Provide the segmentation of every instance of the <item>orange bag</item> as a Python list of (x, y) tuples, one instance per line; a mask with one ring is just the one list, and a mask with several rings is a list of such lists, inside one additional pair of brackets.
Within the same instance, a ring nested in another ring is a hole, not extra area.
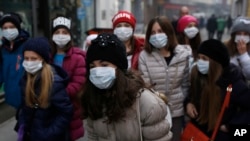
[(208, 137), (194, 125), (190, 122), (188, 123), (187, 124), (183, 132), (181, 137), (181, 141), (209, 141), (209, 137)]
[(215, 138), (220, 125), (220, 123), (222, 119), (222, 117), (226, 108), (228, 107), (230, 99), (230, 95), (232, 91), (232, 84), (230, 84), (227, 88), (227, 92), (225, 98), (218, 118), (211, 138), (207, 137), (206, 135), (190, 122), (187, 124), (183, 132), (181, 137), (181, 141), (213, 141)]

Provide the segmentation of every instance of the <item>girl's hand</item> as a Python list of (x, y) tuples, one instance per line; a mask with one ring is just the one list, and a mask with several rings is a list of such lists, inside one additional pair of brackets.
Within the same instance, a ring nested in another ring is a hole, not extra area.
[(188, 116), (190, 116), (192, 118), (196, 118), (198, 115), (198, 113), (195, 107), (192, 103), (188, 103), (186, 109), (187, 107), (187, 112)]

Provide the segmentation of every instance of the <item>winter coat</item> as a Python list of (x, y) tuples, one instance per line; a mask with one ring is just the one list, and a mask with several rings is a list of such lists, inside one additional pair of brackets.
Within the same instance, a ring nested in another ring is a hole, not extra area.
[(69, 77), (69, 82), (66, 89), (67, 92), (73, 105), (74, 113), (70, 126), (71, 138), (73, 141), (83, 136), (84, 134), (83, 121), (81, 117), (82, 112), (78, 101), (78, 94), (82, 86), (85, 84), (86, 80), (86, 66), (85, 59), (86, 53), (79, 48), (75, 47), (71, 47), (67, 52), (64, 58), (62, 67), (67, 73)]
[[(38, 106), (34, 106), (34, 108), (29, 108), (31, 107), (26, 106), (24, 101), (20, 111), (19, 122), (20, 127), (24, 126), (24, 132), (30, 133), (31, 141), (69, 141), (69, 127), (70, 123), (73, 113), (73, 107), (67, 94), (66, 89), (65, 89), (67, 85), (68, 79), (66, 72), (61, 69), (60, 67), (54, 66), (53, 74), (54, 76), (53, 80), (52, 89), (49, 102), (50, 104), (48, 108), (41, 108)], [(38, 77), (35, 83), (35, 93), (39, 95), (40, 85), (40, 77)], [(21, 86), (24, 98), (24, 93), (26, 82), (26, 74), (21, 81)]]
[(134, 52), (132, 56), (131, 63), (131, 68), (136, 69), (134, 70), (138, 70), (138, 67), (139, 55), (143, 48), (144, 44), (144, 38), (134, 37)]
[(234, 64), (235, 64), (235, 65), (240, 67), (244, 75), (247, 80), (250, 80), (250, 56), (248, 52), (245, 53), (241, 55), (236, 55), (232, 57), (231, 56), (230, 62)]
[(215, 32), (217, 28), (217, 24), (216, 17), (215, 16), (211, 16), (208, 20), (206, 26), (206, 27), (209, 32)]
[(189, 84), (189, 57), (191, 56), (192, 52), (190, 46), (184, 45), (178, 45), (174, 50), (174, 55), (168, 66), (164, 58), (160, 55), (159, 51), (155, 49), (151, 54), (148, 54), (145, 50), (141, 52), (139, 59), (139, 69), (142, 73), (142, 76), (145, 82), (150, 84), (154, 84), (154, 89), (160, 92), (165, 94), (168, 98), (172, 117), (177, 117), (182, 116), (184, 115), (183, 102), (188, 92)]
[(144, 90), (133, 105), (132, 107), (127, 110), (125, 118), (118, 122), (108, 124), (107, 122), (104, 122), (107, 117), (104, 117), (100, 119), (96, 120), (87, 119), (87, 123), (88, 141), (140, 141), (140, 133), (142, 133), (142, 137), (144, 141), (170, 141), (172, 137), (172, 133), (170, 130), (170, 124), (165, 118), (168, 113), (165, 104), (158, 96), (154, 94), (149, 90), (144, 89)]
[(3, 36), (2, 43), (3, 43), (0, 49), (1, 54), (0, 55), (1, 59), (0, 64), (0, 85), (4, 84), (5, 100), (6, 103), (16, 108), (17, 110), (20, 106), (21, 102), (21, 90), (19, 85), (19, 81), (22, 77), (24, 72), (24, 69), (22, 65), (23, 59), (23, 46), (26, 41), (29, 37), (29, 35), (26, 31), (22, 30), (20, 30), (20, 34), (18, 36), (14, 41), (14, 44), (13, 49), (10, 49), (10, 42), (6, 39)]
[[(226, 90), (229, 84), (232, 84), (232, 89), (230, 101), (229, 106), (226, 110), (224, 114), (220, 125), (226, 125), (230, 132), (230, 130), (232, 125), (246, 125), (250, 124), (250, 103), (249, 105), (250, 97), (250, 90), (245, 82), (244, 77), (242, 73), (238, 67), (233, 64), (230, 64), (230, 66), (224, 72), (220, 78), (217, 82), (217, 84), (221, 89), (221, 95), (222, 99), (224, 99), (226, 95)], [(218, 130), (215, 141), (229, 141), (230, 136), (229, 132), (227, 133), (220, 130)], [(212, 133), (207, 131), (208, 127), (208, 125), (207, 124), (201, 125), (195, 120), (197, 119), (192, 119), (192, 122), (208, 136), (211, 137)], [(185, 106), (190, 102), (190, 98), (189, 95), (185, 101)], [(199, 104), (194, 106), (199, 107)], [(223, 103), (224, 100), (220, 101)], [(196, 99), (199, 100), (199, 98)]]

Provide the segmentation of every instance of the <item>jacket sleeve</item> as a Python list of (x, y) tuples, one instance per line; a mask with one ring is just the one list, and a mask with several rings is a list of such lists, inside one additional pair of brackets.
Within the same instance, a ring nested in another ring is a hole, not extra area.
[(139, 60), (138, 69), (142, 74), (142, 78), (143, 78), (145, 82), (151, 84), (152, 83), (150, 79), (148, 68), (146, 62), (146, 58), (145, 53), (146, 52), (142, 51), (139, 56)]
[(86, 66), (85, 59), (82, 55), (78, 55), (76, 60), (73, 61), (76, 61), (74, 68), (74, 71), (72, 72), (72, 76), (69, 81), (69, 84), (68, 84), (66, 89), (69, 96), (74, 99), (74, 97), (75, 99), (82, 86), (86, 81)]
[(223, 77), (227, 80), (229, 80), (228, 84), (232, 84), (232, 91), (231, 95), (230, 102), (231, 103), (238, 106), (243, 108), (246, 109), (250, 109), (250, 102), (249, 104), (250, 97), (249, 92), (250, 94), (250, 90), (243, 76), (242, 72), (239, 67), (235, 66), (236, 65), (231, 64), (229, 73), (224, 73), (224, 75)]
[(189, 72), (190, 70), (189, 66), (190, 68), (189, 63), (187, 58), (187, 62), (184, 70), (183, 76), (183, 80), (181, 86), (182, 86), (182, 90), (184, 97), (187, 97), (190, 85), (190, 82), (189, 77), (190, 79), (189, 75), (190, 73)]
[(91, 119), (88, 118), (87, 121), (87, 129), (88, 137), (88, 141), (97, 141), (98, 139), (98, 137), (94, 131), (93, 127), (93, 123)]
[(139, 104), (140, 116), (142, 128), (142, 135), (144, 140), (159, 141), (170, 141), (172, 137), (172, 133), (170, 129), (170, 124), (166, 117), (168, 113), (167, 114), (167, 109), (166, 105), (162, 99), (161, 99), (155, 94), (148, 90), (144, 90), (144, 93), (143, 91), (139, 100)]
[(51, 100), (51, 106), (53, 106), (57, 112), (58, 113), (57, 116), (51, 125), (43, 131), (41, 131), (39, 137), (43, 137), (44, 138), (40, 140), (45, 140), (49, 138), (53, 139), (54, 138), (63, 133), (65, 133), (65, 129), (69, 129), (69, 125), (73, 114), (73, 108), (68, 95), (67, 94), (63, 84), (56, 84), (58, 85), (53, 87), (53, 88), (57, 88), (52, 91)]
[(250, 57), (248, 53), (247, 52), (239, 56), (238, 57), (240, 65), (240, 66), (242, 69), (242, 71), (244, 75), (246, 78), (247, 79), (249, 80), (250, 78)]

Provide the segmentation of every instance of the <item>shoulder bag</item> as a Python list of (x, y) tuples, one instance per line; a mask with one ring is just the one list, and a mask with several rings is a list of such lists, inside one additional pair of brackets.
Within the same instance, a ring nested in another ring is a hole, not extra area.
[(230, 99), (230, 95), (232, 90), (232, 85), (230, 84), (227, 88), (227, 93), (224, 100), (223, 105), (219, 114), (218, 120), (217, 121), (211, 138), (209, 137), (201, 131), (194, 125), (190, 122), (187, 124), (183, 132), (181, 137), (181, 141), (214, 141), (215, 138), (221, 122), (225, 109), (228, 107)]

